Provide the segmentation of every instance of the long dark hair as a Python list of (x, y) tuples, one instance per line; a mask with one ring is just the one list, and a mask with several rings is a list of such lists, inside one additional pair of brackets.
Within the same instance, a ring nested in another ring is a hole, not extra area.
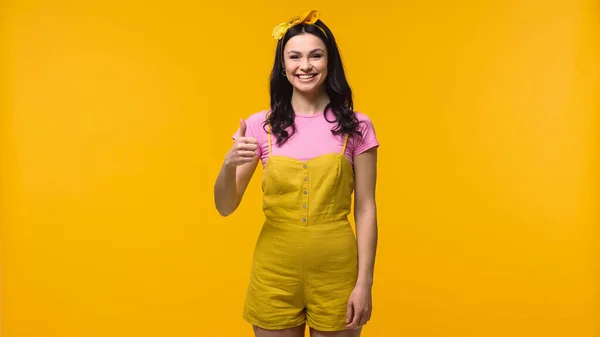
[[(263, 126), (270, 125), (272, 133), (276, 136), (278, 146), (284, 144), (296, 131), (294, 120), (295, 114), (291, 102), (293, 87), (283, 74), (284, 67), (283, 52), (284, 47), (290, 38), (301, 33), (310, 33), (320, 38), (326, 45), (328, 57), (328, 74), (324, 84), (331, 103), (326, 106), (323, 116), (327, 119), (328, 110), (334, 115), (335, 119), (329, 123), (338, 123), (331, 131), (334, 135), (346, 134), (363, 136), (358, 128), (359, 122), (353, 110), (353, 104), (352, 91), (347, 81), (339, 51), (334, 37), (331, 30), (319, 19), (314, 25), (302, 24), (294, 26), (288, 30), (283, 38), (279, 40), (276, 50), (274, 64), (270, 76), (270, 102), (271, 110)], [(291, 127), (291, 133), (286, 130)]]

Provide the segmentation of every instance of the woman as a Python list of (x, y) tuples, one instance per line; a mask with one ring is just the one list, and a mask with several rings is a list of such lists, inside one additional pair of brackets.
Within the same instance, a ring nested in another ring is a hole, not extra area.
[[(377, 238), (376, 206), (375, 197), (377, 149), (379, 145), (371, 121), (366, 115), (353, 111), (353, 100), (333, 34), (319, 18), (318, 11), (311, 11), (293, 21), (278, 25), (272, 34), (278, 41), (270, 82), (271, 108), (240, 121), (240, 127), (234, 136), (234, 144), (227, 154), (215, 184), (215, 204), (221, 215), (228, 216), (237, 208), (259, 161), (263, 164), (263, 208), (265, 220), (256, 244), (243, 316), (253, 326), (256, 337), (304, 337), (305, 324), (309, 326), (312, 337), (357, 337), (371, 316), (371, 293)], [(355, 195), (354, 215), (357, 229), (355, 237), (348, 219), (353, 191)]]

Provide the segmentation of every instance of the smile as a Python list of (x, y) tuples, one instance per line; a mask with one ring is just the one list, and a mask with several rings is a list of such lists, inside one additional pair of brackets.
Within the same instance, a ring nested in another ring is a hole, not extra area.
[(317, 74), (303, 74), (301, 75), (295, 75), (300, 79), (305, 79), (303, 80), (311, 79), (315, 77), (316, 77)]

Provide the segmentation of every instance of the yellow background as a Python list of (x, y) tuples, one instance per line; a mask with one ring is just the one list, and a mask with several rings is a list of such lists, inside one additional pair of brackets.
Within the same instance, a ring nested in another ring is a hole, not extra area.
[(342, 2), (229, 1), (221, 3), (176, 0), (167, 2), (129, 1), (5, 0), (0, 4), (1, 40), (0, 64), (1, 150), (1, 331), (3, 337), (252, 336), (250, 327), (240, 318), (254, 242), (261, 225), (259, 168), (242, 205), (231, 218), (220, 218), (212, 203), (212, 186), (239, 119), (268, 107), (268, 79), (275, 43), (270, 36), (273, 25), (316, 7), (337, 37), (358, 109), (372, 118), (381, 144), (378, 189), (380, 240), (375, 278), (373, 319), (365, 329), (363, 337), (598, 336), (599, 244), (599, 187), (598, 142), (600, 7), (597, 1), (460, 1)]

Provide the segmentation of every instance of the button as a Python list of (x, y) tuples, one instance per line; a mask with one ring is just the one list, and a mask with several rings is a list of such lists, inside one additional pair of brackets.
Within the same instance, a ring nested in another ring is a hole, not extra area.
[(305, 165), (304, 163), (303, 168), (306, 169), (307, 167), (306, 163)]
[(308, 191), (305, 190), (303, 193), (306, 195), (307, 193), (308, 195)]
[(308, 177), (305, 177), (304, 180), (305, 182), (308, 181)]
[(303, 208), (305, 208), (306, 210), (307, 206), (306, 203), (305, 205), (304, 203)]
[(306, 218), (302, 218), (302, 222), (306, 222)]

